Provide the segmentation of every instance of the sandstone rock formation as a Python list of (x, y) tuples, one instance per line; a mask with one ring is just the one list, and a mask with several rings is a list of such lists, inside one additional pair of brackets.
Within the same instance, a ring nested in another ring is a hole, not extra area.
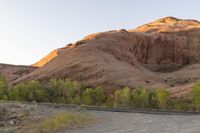
[(168, 88), (174, 93), (178, 94), (179, 86), (187, 85), (188, 86), (198, 80), (200, 76), (196, 71), (200, 71), (199, 63), (200, 61), (200, 51), (199, 53), (200, 45), (200, 22), (193, 20), (184, 20), (171, 17), (167, 17), (141, 26), (132, 30), (118, 30), (98, 33), (87, 36), (81, 40), (73, 44), (68, 45), (65, 47), (58, 50), (54, 51), (34, 66), (40, 66), (39, 69), (12, 82), (14, 84), (25, 81), (32, 80), (38, 80), (43, 81), (52, 78), (70, 78), (79, 81), (88, 86), (93, 86), (100, 85), (110, 89), (126, 86), (134, 87), (141, 86), (145, 86), (149, 88), (153, 88), (162, 86)]
[(37, 67), (41, 67), (44, 66), (44, 65), (55, 57), (57, 56), (58, 52), (59, 49), (55, 49), (57, 50), (54, 50), (46, 56), (39, 61), (32, 65), (33, 66)]

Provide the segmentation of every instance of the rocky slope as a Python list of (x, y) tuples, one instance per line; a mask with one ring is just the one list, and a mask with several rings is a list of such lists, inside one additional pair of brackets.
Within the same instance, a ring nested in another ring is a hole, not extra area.
[(1, 64), (0, 65), (0, 74), (6, 76), (6, 78), (7, 78), (9, 82), (13, 81), (23, 76), (32, 72), (38, 68), (36, 67), (31, 66), (27, 66), (17, 65), (19, 66), (15, 65)]
[[(134, 87), (141, 86), (145, 86), (151, 88), (162, 86), (176, 91), (172, 91), (174, 94), (183, 87), (182, 86), (191, 84), (198, 80), (200, 76), (196, 71), (199, 71), (200, 53), (199, 51), (200, 47), (200, 22), (193, 20), (184, 20), (171, 17), (166, 17), (144, 25), (132, 30), (118, 30), (98, 33), (87, 36), (81, 40), (73, 44), (68, 45), (58, 50), (54, 51), (42, 60), (37, 66), (42, 66), (37, 70), (14, 81), (13, 84), (34, 79), (42, 81), (52, 78), (70, 78), (81, 82), (86, 85), (91, 86), (100, 85), (110, 89), (126, 86)], [(190, 86), (187, 90), (190, 90)]]

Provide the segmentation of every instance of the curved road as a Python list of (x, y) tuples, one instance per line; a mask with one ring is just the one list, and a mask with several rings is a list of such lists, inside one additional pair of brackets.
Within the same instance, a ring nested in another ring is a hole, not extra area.
[[(95, 121), (88, 126), (87, 127), (68, 130), (63, 133), (200, 133), (200, 114), (196, 114), (194, 115), (187, 113), (178, 114), (178, 112), (176, 116), (176, 113), (171, 113), (171, 115), (167, 115), (167, 113), (159, 114), (154, 114), (136, 113), (114, 112), (104, 111), (86, 110), (82, 110), (92, 115), (96, 118)], [(32, 113), (33, 116), (46, 116), (62, 111), (71, 111), (73, 112), (78, 111), (77, 108), (68, 106), (61, 106), (53, 104), (40, 104), (36, 106), (35, 105), (35, 109)], [(12, 103), (16, 104), (15, 102)]]
[(200, 115), (166, 115), (154, 114), (132, 113), (114, 112), (94, 111), (86, 111), (88, 112), (94, 116), (97, 117), (97, 122), (87, 127), (76, 129), (74, 129), (66, 131), (66, 133), (200, 133)]

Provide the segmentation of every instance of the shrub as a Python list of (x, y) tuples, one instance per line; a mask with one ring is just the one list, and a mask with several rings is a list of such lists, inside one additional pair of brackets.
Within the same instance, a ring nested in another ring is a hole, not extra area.
[(130, 89), (127, 87), (126, 87), (121, 90), (116, 90), (114, 93), (114, 107), (120, 107), (125, 108), (130, 106), (131, 102), (131, 96)]
[(46, 100), (44, 101), (50, 102), (67, 103), (75, 103), (79, 101), (80, 101), (78, 97), (80, 97), (80, 86), (76, 81), (72, 81), (68, 79), (64, 80), (58, 79), (60, 80), (55, 79), (51, 79), (47, 86), (46, 87), (45, 92), (46, 96)]
[(21, 83), (15, 86), (12, 91), (10, 95), (10, 97), (12, 100), (25, 101), (30, 101), (28, 102), (35, 101), (39, 102), (43, 101), (44, 95), (44, 90), (40, 84), (39, 82), (35, 81), (30, 81), (26, 83)]
[(108, 107), (113, 107), (114, 101), (114, 96), (115, 95), (111, 94), (107, 96), (105, 105)]
[(7, 100), (9, 97), (9, 90), (7, 89), (9, 89), (7, 80), (6, 79), (4, 76), (0, 75), (0, 100)]
[(65, 91), (63, 89), (64, 82), (62, 80), (52, 79), (51, 79), (45, 88), (45, 101), (48, 102), (65, 102)]
[(158, 103), (156, 98), (156, 94), (155, 91), (149, 91), (149, 97), (148, 104), (148, 108), (153, 109), (158, 109)]
[(166, 108), (167, 106), (167, 104), (170, 94), (166, 89), (160, 88), (156, 90), (156, 99), (160, 108)]
[(93, 89), (91, 88), (87, 88), (83, 93), (83, 103), (87, 105), (100, 105), (105, 102), (105, 97), (106, 99), (105, 92), (103, 89), (104, 88), (98, 87), (97, 87)]
[(72, 81), (68, 79), (66, 79), (64, 83), (64, 88), (63, 88), (65, 92), (66, 100), (67, 103), (75, 103), (80, 102), (80, 86), (76, 81)]
[(100, 105), (105, 102), (106, 98), (105, 91), (104, 89), (100, 87), (97, 87), (93, 90), (95, 90), (95, 96), (93, 97), (94, 105)]
[(200, 81), (199, 81), (193, 86), (191, 94), (192, 98), (192, 103), (193, 103), (195, 107), (199, 109), (200, 107)]
[(166, 109), (166, 108), (174, 110), (188, 110), (192, 111), (195, 110), (200, 109), (200, 81), (193, 86), (191, 95), (191, 99), (173, 98), (169, 98), (170, 94), (167, 90), (160, 88), (155, 90), (149, 91), (144, 88), (138, 88), (132, 91), (127, 87), (122, 88), (124, 89), (119, 89), (108, 95), (106, 95), (105, 90), (100, 87), (90, 88), (86, 88), (81, 86), (76, 82), (68, 79), (64, 80), (51, 79), (50, 81), (45, 84), (41, 84), (40, 82), (36, 81), (31, 81), (19, 84), (11, 88), (8, 84), (5, 77), (0, 76), (0, 100), (5, 99), (22, 101), (51, 102), (77, 104), (96, 105), (100, 106), (105, 105), (109, 107), (113, 107), (130, 108), (130, 107), (137, 108), (159, 109), (158, 108)]
[(146, 89), (142, 88), (138, 88), (140, 89), (133, 90), (132, 93), (132, 97), (131, 102), (132, 100), (132, 106), (136, 108), (146, 108), (148, 106), (149, 102), (149, 93)]
[(191, 111), (192, 107), (190, 102), (188, 102), (188, 100), (181, 98), (173, 98), (169, 100), (169, 103), (168, 108), (171, 109), (179, 111), (183, 110), (186, 111)]
[(55, 113), (54, 115), (47, 118), (31, 125), (27, 132), (40, 133), (54, 133), (65, 128), (69, 128), (82, 127), (88, 123), (89, 122), (93, 120), (92, 116), (89, 115), (84, 113), (75, 113), (65, 112)]
[(88, 88), (83, 92), (83, 96), (82, 99), (84, 104), (89, 105), (94, 105), (93, 100), (94, 94), (94, 90), (92, 88)]

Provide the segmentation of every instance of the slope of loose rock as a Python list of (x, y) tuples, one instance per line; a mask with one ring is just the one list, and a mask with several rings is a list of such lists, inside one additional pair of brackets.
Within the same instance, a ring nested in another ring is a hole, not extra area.
[(1, 64), (0, 65), (0, 74), (5, 76), (8, 80), (10, 82), (17, 79), (18, 78), (22, 77), (23, 76), (32, 72), (38, 68), (36, 67), (31, 66), (27, 66), (17, 65), (19, 66), (15, 65)]

